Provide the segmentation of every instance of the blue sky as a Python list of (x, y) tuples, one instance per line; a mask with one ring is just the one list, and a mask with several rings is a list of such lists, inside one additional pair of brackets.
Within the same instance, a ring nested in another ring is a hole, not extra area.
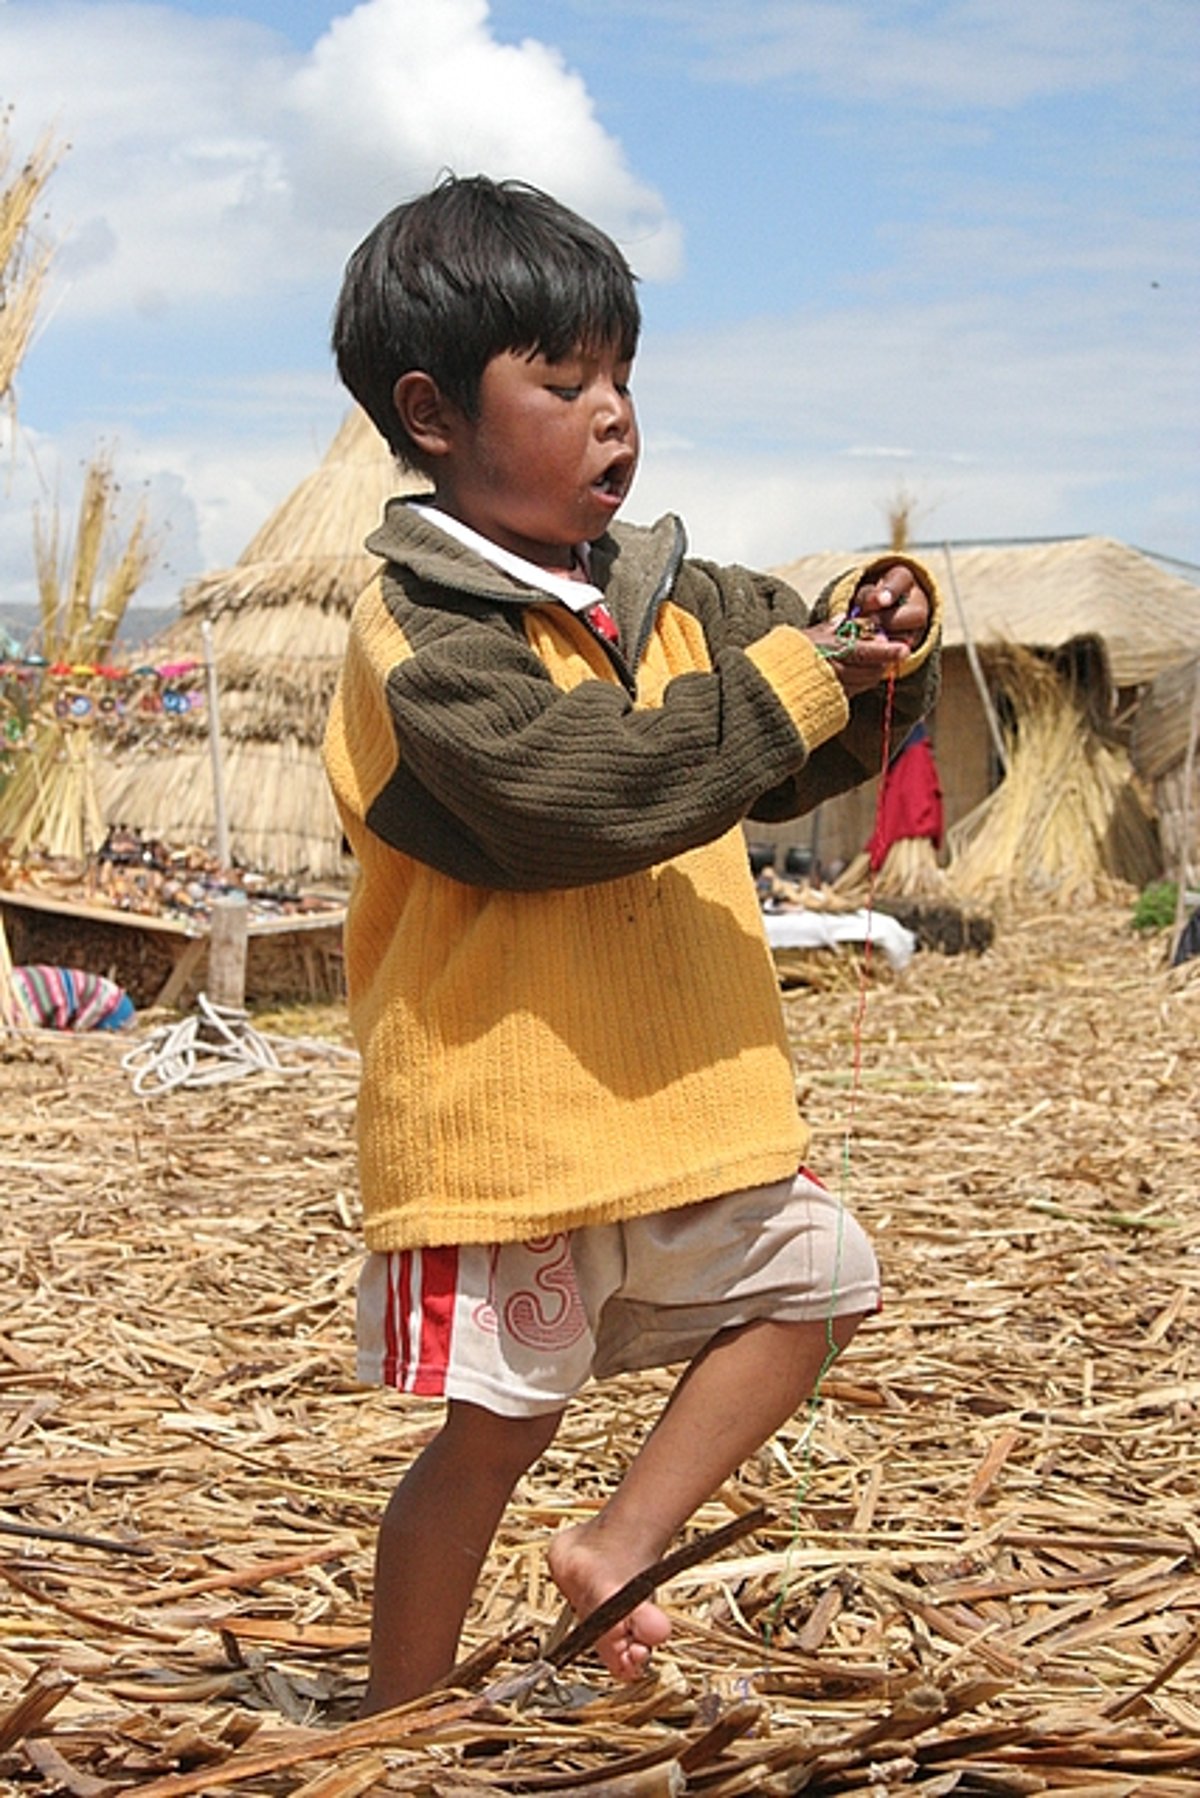
[(898, 494), (912, 497), (917, 536), (952, 539), (1101, 532), (1200, 564), (1198, 133), (1200, 9), (1195, 0), (542, 0), (260, 1), (0, 0), (0, 95), (18, 156), (49, 126), (67, 147), (48, 190), (44, 231), (56, 247), (51, 293), (19, 379), (17, 427), (1, 426), (0, 598), (32, 597), (31, 509), (73, 505), (82, 466), (101, 444), (111, 451), (129, 501), (146, 496), (164, 551), (147, 599), (168, 600), (189, 577), (234, 560), (266, 516), (322, 454), (345, 408), (328, 359), (327, 325), (346, 255), (382, 212), (450, 167), (535, 180), (607, 227), (641, 275), (646, 332), (634, 380), (646, 446), (628, 517), (679, 510), (698, 553), (770, 566), (810, 550), (876, 542)]

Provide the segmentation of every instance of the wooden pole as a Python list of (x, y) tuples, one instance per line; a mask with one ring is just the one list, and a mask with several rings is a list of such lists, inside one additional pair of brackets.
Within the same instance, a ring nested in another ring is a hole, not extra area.
[(248, 938), (248, 909), (245, 892), (234, 890), (213, 903), (209, 940), (206, 994), (214, 1005), (231, 1011), (244, 1011)]
[(968, 661), (981, 701), (993, 746), (1002, 774), (1007, 773), (1007, 757), (1002, 734), (958, 588), (951, 550), (948, 542), (942, 542), (950, 585), (962, 631)]
[(1198, 659), (1189, 726), (1188, 742), (1183, 765), (1182, 810), (1177, 880), (1177, 892), (1172, 940), (1172, 958), (1178, 948), (1185, 924), (1191, 855), (1192, 811), (1192, 795), (1200, 733), (1200, 659)]
[(230, 851), (220, 726), (219, 691), (211, 621), (205, 618), (201, 625), (205, 659), (210, 755), (213, 789), (216, 857), (222, 873), (230, 867)]
[(0, 1032), (6, 1032), (10, 1026), (15, 1028), (18, 1022), (17, 1004), (12, 984), (13, 963), (2, 913), (0, 913)]

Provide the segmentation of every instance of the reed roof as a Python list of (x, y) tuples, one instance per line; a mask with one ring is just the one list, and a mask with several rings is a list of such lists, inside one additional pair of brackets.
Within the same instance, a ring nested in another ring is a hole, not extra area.
[[(218, 680), (226, 807), (232, 853), (241, 863), (276, 874), (329, 880), (344, 872), (339, 826), (320, 758), (320, 741), (342, 658), (350, 609), (380, 564), (362, 545), (381, 518), (388, 497), (424, 484), (401, 471), (372, 424), (357, 406), (348, 413), (318, 467), (302, 480), (259, 529), (235, 564), (195, 580), (182, 594), (181, 615), (155, 642), (171, 658), (204, 660), (203, 623), (209, 621)], [(96, 777), (106, 821), (145, 830), (173, 844), (210, 843), (215, 833), (215, 809), (207, 746), (207, 713), (176, 722), (170, 743), (140, 735), (112, 755)]]
[[(317, 630), (315, 613), (346, 614), (379, 565), (363, 547), (364, 539), (379, 524), (387, 498), (415, 483), (402, 472), (373, 425), (357, 406), (349, 410), (319, 465), (296, 486), (258, 530), (232, 567), (205, 574), (187, 587), (182, 594), (183, 627), (233, 611), (298, 604), (305, 608), (308, 627)], [(318, 634), (311, 648), (318, 651), (341, 643), (337, 631)]]
[[(964, 647), (968, 631), (978, 646), (1016, 643), (1031, 649), (1056, 650), (1082, 638), (1101, 644), (1115, 687), (1141, 686), (1168, 667), (1200, 651), (1200, 571), (1176, 572), (1145, 552), (1101, 535), (1065, 539), (966, 545), (914, 544), (906, 551), (926, 563), (942, 589), (945, 602), (944, 640), (947, 647)], [(775, 571), (810, 599), (851, 563), (888, 552), (885, 545), (867, 552), (827, 552), (802, 556)]]

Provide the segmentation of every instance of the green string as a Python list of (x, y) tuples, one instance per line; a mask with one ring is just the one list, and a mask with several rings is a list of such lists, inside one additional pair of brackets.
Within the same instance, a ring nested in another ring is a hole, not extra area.
[(863, 638), (873, 634), (872, 628), (857, 617), (846, 615), (835, 627), (835, 635), (841, 640), (837, 646), (816, 645), (818, 656), (828, 660), (842, 660), (849, 657)]

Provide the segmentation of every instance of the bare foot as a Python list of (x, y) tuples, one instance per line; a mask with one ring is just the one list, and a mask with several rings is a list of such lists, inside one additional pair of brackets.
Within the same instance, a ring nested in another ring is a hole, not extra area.
[[(582, 1621), (640, 1570), (640, 1564), (625, 1565), (597, 1541), (597, 1526), (584, 1524), (560, 1530), (553, 1536), (548, 1551), (548, 1564), (552, 1577), (577, 1617)], [(608, 1671), (619, 1681), (630, 1684), (644, 1675), (653, 1649), (662, 1645), (671, 1633), (670, 1620), (658, 1605), (648, 1600), (641, 1603), (596, 1642), (595, 1651)]]

